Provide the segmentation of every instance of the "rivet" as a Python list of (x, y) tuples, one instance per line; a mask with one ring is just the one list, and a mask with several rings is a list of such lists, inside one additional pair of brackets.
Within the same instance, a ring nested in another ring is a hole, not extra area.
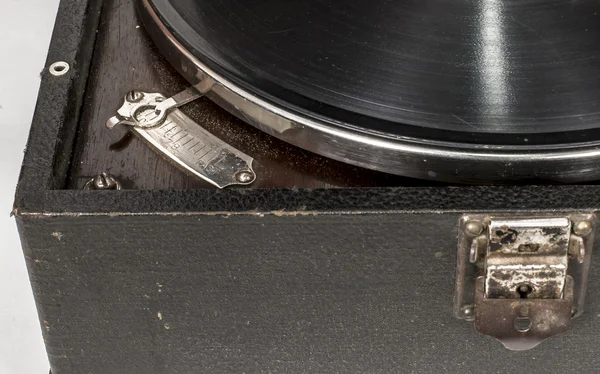
[(237, 181), (241, 183), (246, 184), (251, 183), (253, 180), (254, 182), (255, 177), (253, 173), (249, 171), (240, 171), (236, 176)]
[(465, 224), (465, 228), (464, 228), (466, 233), (472, 236), (479, 236), (483, 231), (484, 227), (482, 223), (478, 221), (469, 221)]
[(473, 321), (475, 318), (475, 309), (473, 305), (469, 304), (465, 304), (461, 309), (462, 314), (465, 320), (469, 321)]
[(573, 227), (573, 233), (580, 236), (585, 236), (590, 235), (593, 229), (593, 226), (591, 222), (587, 220), (583, 220), (575, 223)]

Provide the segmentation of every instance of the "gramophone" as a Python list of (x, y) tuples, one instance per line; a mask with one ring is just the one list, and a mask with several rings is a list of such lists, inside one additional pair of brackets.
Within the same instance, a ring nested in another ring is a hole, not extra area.
[(600, 367), (596, 353), (600, 292), (591, 266), (600, 197), (600, 45), (597, 1), (357, 1), (61, 0), (13, 211), (17, 220), (53, 373), (342, 372), (497, 372), (585, 372)]

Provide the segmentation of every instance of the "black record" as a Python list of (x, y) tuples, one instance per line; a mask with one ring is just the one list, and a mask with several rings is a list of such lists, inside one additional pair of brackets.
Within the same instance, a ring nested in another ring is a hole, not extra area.
[(387, 135), (466, 143), (528, 145), (589, 141), (600, 126), (600, 8), (598, 1), (542, 0), (383, 0), (361, 1), (337, 0), (151, 0), (152, 4), (172, 33), (208, 66), (243, 88), (281, 105), (332, 119), (337, 123), (350, 123), (362, 130)]

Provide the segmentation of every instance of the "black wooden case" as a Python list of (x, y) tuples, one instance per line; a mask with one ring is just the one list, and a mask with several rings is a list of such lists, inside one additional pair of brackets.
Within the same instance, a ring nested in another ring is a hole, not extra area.
[[(600, 186), (590, 185), (450, 186), (396, 177), (339, 164), (281, 144), (253, 130), (204, 101), (189, 109), (199, 123), (240, 146), (258, 159), (259, 182), (251, 188), (212, 189), (179, 171), (125, 132), (111, 134), (102, 124), (118, 108), (127, 89), (138, 88), (172, 95), (186, 85), (155, 51), (137, 20), (131, 0), (62, 0), (46, 67), (57, 61), (67, 62), (72, 70), (58, 78), (45, 69), (14, 207), (44, 337), (53, 373), (120, 373), (381, 372), (449, 373), (508, 372), (540, 373), (593, 372), (600, 370), (599, 340), (600, 332), (600, 281), (593, 263), (584, 313), (565, 334), (556, 336), (531, 351), (510, 352), (494, 339), (476, 333), (472, 325), (453, 316), (458, 221), (463, 214), (575, 212), (595, 213), (600, 207)], [(82, 190), (83, 186), (94, 174), (107, 171), (122, 179), (123, 191)]]

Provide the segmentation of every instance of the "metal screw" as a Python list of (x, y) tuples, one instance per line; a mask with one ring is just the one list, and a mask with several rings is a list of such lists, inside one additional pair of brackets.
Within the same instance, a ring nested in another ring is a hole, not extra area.
[(255, 178), (254, 174), (252, 172), (248, 171), (240, 171), (236, 176), (236, 178), (238, 182), (246, 184), (252, 182)]
[(121, 190), (122, 188), (120, 182), (113, 176), (107, 173), (103, 173), (96, 176), (89, 181), (85, 184), (84, 189), (89, 190)]
[(585, 236), (590, 235), (593, 229), (593, 226), (591, 222), (586, 220), (582, 220), (575, 223), (574, 227), (573, 225), (573, 230), (574, 234), (581, 236)]
[(135, 103), (139, 102), (144, 98), (144, 94), (141, 92), (136, 90), (132, 90), (127, 94), (126, 99), (128, 102)]
[(473, 305), (469, 304), (465, 304), (461, 309), (462, 315), (463, 315), (465, 320), (469, 321), (473, 321), (475, 318), (475, 309)]
[(479, 236), (483, 231), (484, 227), (482, 223), (478, 221), (470, 221), (465, 224), (465, 228), (464, 228), (466, 233), (472, 236)]

